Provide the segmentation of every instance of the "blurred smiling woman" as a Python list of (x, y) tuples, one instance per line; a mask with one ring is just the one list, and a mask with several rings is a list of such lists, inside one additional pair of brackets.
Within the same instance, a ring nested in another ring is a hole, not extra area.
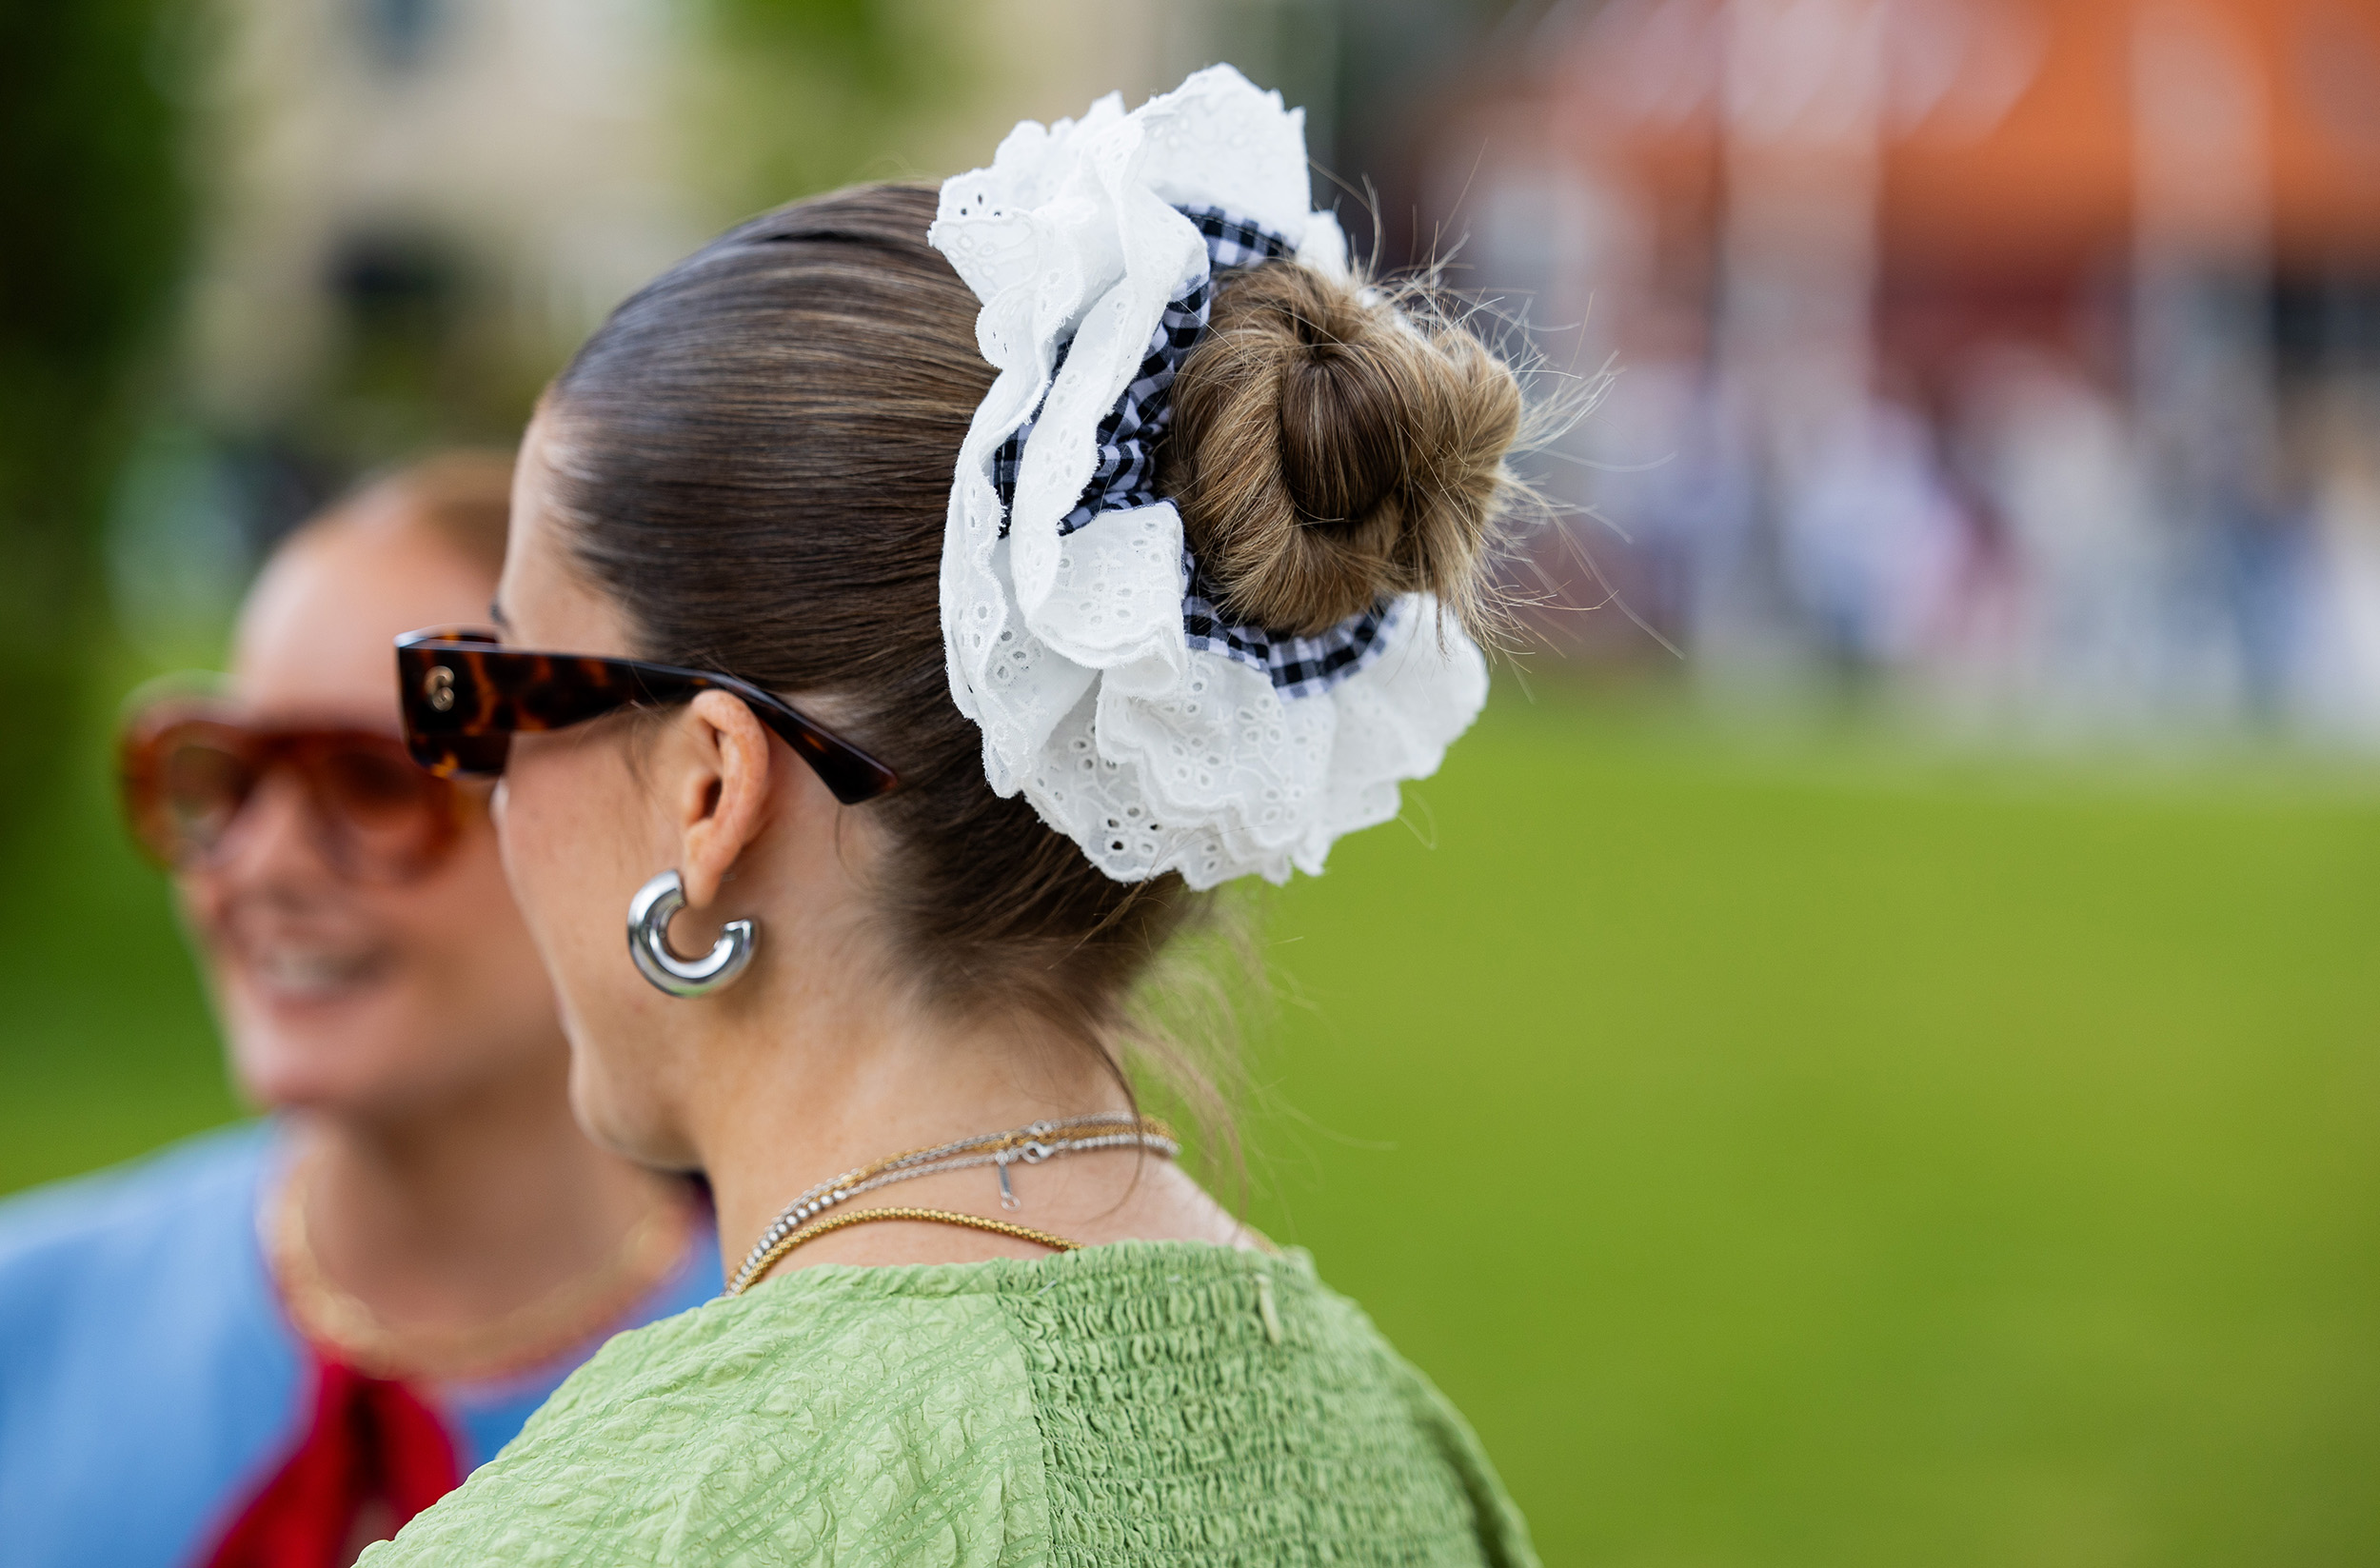
[(1128, 115), (1110, 98), (1078, 123), (1020, 126), (994, 164), (942, 189), (862, 188), (788, 206), (718, 240), (621, 306), (551, 387), (526, 440), (496, 633), (431, 627), (399, 642), (399, 684), (414, 755), (448, 775), (505, 775), (498, 820), (512, 885), (563, 1001), (580, 1120), (605, 1143), (649, 1166), (706, 1170), (737, 1263), (724, 1300), (611, 1342), (466, 1487), (367, 1557), (367, 1563), (1529, 1563), (1527, 1534), (1463, 1421), (1299, 1253), (1271, 1248), (1172, 1162), (1177, 1136), (1136, 1102), (1129, 993), (1224, 880), (1319, 871), (1334, 837), (1395, 814), (1399, 780), (1428, 773), (1485, 700), (1485, 664), (1468, 636), (1522, 407), (1513, 374), (1458, 325), (1352, 276), (1335, 221), (1312, 210), (1299, 119), (1224, 67)]
[(122, 738), (126, 810), (142, 846), (171, 870), (245, 1095), (276, 1113), (268, 1124), (200, 1138), (136, 1166), (28, 1196), (0, 1208), (0, 1556), (13, 1568), (120, 1564), (127, 1568), (339, 1568), (492, 1456), (568, 1371), (609, 1333), (699, 1302), (717, 1288), (706, 1210), (683, 1181), (647, 1174), (588, 1143), (569, 1120), (565, 1049), (548, 985), (505, 886), (482, 786), (449, 784), (414, 769), (398, 742), (387, 679), (387, 638), (421, 620), (474, 613), (488, 601), (505, 543), (509, 464), (457, 454), (376, 484), (280, 547), (244, 606), (227, 694), (160, 696), (134, 710)]

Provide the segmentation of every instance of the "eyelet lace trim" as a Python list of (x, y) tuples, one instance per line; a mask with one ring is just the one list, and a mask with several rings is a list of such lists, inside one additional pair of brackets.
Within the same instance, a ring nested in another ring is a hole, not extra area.
[(1318, 875), (1336, 837), (1395, 816), (1400, 781), (1431, 774), (1485, 701), (1485, 660), (1427, 595), (1403, 596), (1310, 639), (1225, 625), (1214, 590), (1185, 547), (1177, 509), (1156, 494), (1153, 455), (1165, 400), (1146, 393), (1152, 360), (1172, 353), (1163, 383), (1194, 342), (1184, 308), (1203, 323), (1211, 269), (1284, 253), (1335, 276), (1347, 272), (1345, 239), (1332, 215), (1309, 210), (1301, 117), (1227, 67), (1214, 67), (1129, 114), (1112, 93), (1077, 121), (1020, 124), (987, 168), (946, 182), (931, 237), (982, 301), (978, 342), (999, 372), (961, 450), (945, 533), (941, 607), (953, 699), (983, 731), (986, 778), (1004, 796), (1020, 791), (1109, 877), (1135, 882), (1175, 870), (1200, 888), (1252, 872), (1285, 883), (1293, 867)]

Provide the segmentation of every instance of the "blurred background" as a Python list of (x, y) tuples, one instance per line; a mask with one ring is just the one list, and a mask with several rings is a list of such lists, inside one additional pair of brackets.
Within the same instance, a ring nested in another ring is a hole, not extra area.
[(1306, 107), (1318, 190), (1381, 268), (1438, 267), (1572, 418), (1531, 461), (1550, 508), (1510, 567), (1527, 612), (1488, 717), (1393, 826), (1343, 844), (1328, 876), (1265, 898), (1279, 1006), (1252, 1026), (1256, 1218), (1318, 1259), (1472, 1415), (1555, 1560), (1668, 1564), (2372, 1562), (2380, 1554), (2380, 0), (0, 0), (0, 1192), (101, 1165), (238, 1115), (168, 903), (114, 827), (107, 743), (116, 703), (149, 673), (220, 663), (228, 614), (269, 542), (364, 471), (449, 441), (509, 443), (540, 385), (625, 291), (744, 214), (855, 178), (938, 177), (984, 161), (1010, 123), (1150, 93), (1220, 58)]

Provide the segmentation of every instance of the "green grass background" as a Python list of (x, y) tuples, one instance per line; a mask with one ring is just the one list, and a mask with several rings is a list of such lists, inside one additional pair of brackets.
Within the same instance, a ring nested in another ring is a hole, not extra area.
[[(1304, 1246), (1470, 1414), (1554, 1561), (1619, 1564), (2330, 1564), (2380, 1556), (2380, 784), (2348, 769), (2211, 764), (2188, 771), (1927, 758), (1892, 744), (1749, 746), (1695, 724), (1603, 703), (1505, 694), (1439, 777), (1409, 792), (1407, 822), (1343, 843), (1327, 876), (1268, 898), (1267, 949), (1285, 1000), (1256, 1034), (1258, 1220)], [(101, 1164), (234, 1113), (160, 886), (115, 844), (96, 767), (68, 784), (0, 924), (0, 1189)]]

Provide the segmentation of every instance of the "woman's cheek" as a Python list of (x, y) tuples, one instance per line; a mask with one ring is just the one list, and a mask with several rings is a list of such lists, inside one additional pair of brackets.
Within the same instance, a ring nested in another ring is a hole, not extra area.
[(516, 738), (514, 761), (490, 802), (504, 870), (517, 906), (549, 963), (556, 956), (552, 939), (562, 934), (554, 923), (566, 920), (572, 903), (571, 875), (572, 858), (563, 851), (571, 837), (571, 825), (564, 817), (569, 794), (556, 790), (552, 767), (540, 765), (535, 747), (521, 745)]
[(600, 1030), (619, 1004), (614, 990), (633, 979), (622, 938), (629, 900), (649, 872), (639, 872), (623, 833), (639, 803), (638, 788), (620, 763), (600, 748), (571, 744), (569, 736), (516, 736), (513, 758), (494, 804), (506, 870), (517, 902), (561, 1000), (574, 1042), (584, 1042), (589, 1024)]
[(183, 873), (175, 879), (175, 888), (184, 924), (204, 961), (211, 965), (221, 963), (222, 928), (227, 899), (218, 879), (203, 870)]

